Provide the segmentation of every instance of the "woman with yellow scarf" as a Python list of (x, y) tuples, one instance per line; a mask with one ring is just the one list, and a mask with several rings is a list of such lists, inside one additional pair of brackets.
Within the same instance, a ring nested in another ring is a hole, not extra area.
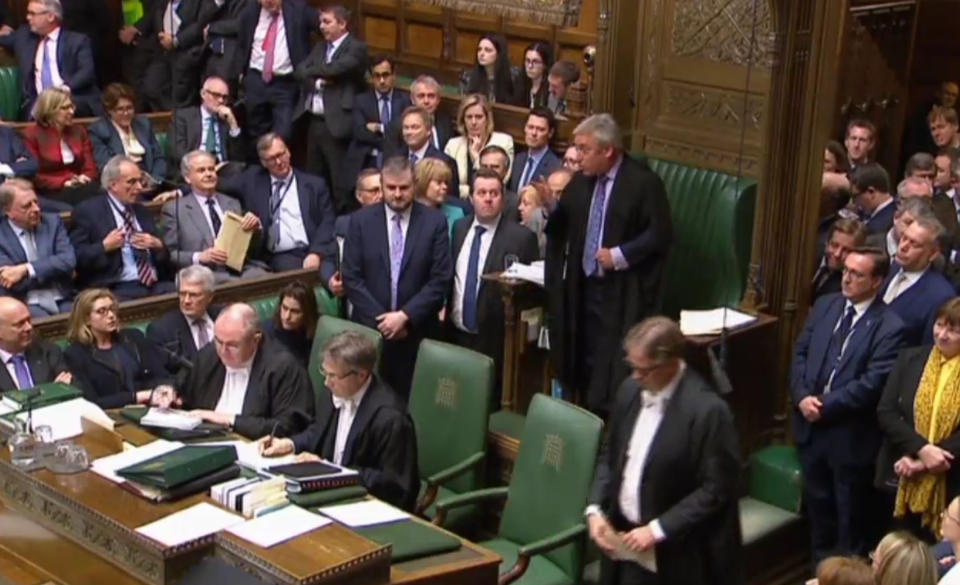
[(911, 348), (902, 351), (888, 379), (878, 407), (878, 420), (886, 438), (878, 457), (877, 484), (888, 493), (896, 492), (893, 514), (903, 525), (919, 533), (929, 531), (928, 537), (940, 535), (941, 514), (953, 497), (960, 495), (960, 461), (954, 457), (960, 453), (960, 336), (960, 296), (948, 301), (938, 310), (933, 328), (934, 345)]

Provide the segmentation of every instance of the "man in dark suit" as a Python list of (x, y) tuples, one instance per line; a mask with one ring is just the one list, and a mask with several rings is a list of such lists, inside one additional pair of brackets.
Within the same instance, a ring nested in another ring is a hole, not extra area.
[[(452, 256), (454, 267), (452, 287), (448, 299), (447, 319), (454, 343), (482, 352), (494, 360), (496, 373), (502, 372), (504, 328), (504, 313), (501, 293), (497, 285), (480, 279), (482, 275), (503, 270), (505, 257), (515, 255), (520, 263), (531, 263), (539, 258), (537, 236), (529, 229), (505, 217), (501, 178), (496, 172), (480, 168), (475, 175), (471, 197), (475, 215), (462, 218), (454, 224)], [(499, 392), (494, 392), (493, 404), (500, 405)], [(501, 378), (497, 374), (497, 390)]]
[(866, 235), (865, 227), (858, 220), (839, 218), (830, 227), (824, 252), (812, 281), (810, 299), (811, 305), (821, 296), (840, 292), (843, 268), (843, 263), (849, 251), (863, 245)]
[(42, 383), (57, 382), (68, 384), (72, 383), (72, 375), (68, 370), (59, 347), (54, 344), (34, 335), (30, 312), (25, 304), (11, 297), (0, 297), (0, 360), (4, 367), (0, 367), (0, 390), (30, 388)]
[(237, 80), (246, 67), (247, 63), (241, 61), (240, 55), (242, 51), (239, 38), (242, 16), (247, 12), (254, 9), (258, 4), (257, 0), (223, 0), (219, 5), (219, 9), (213, 21), (210, 22), (206, 31), (205, 47), (206, 59), (204, 66), (203, 78), (215, 76), (229, 81), (232, 94), (236, 95), (238, 91)]
[(842, 293), (822, 296), (814, 305), (795, 344), (791, 376), (791, 402), (794, 410), (792, 427), (803, 474), (804, 501), (810, 522), (812, 555), (815, 563), (830, 555), (864, 555), (876, 544), (879, 514), (873, 509), (877, 498), (872, 488), (873, 469), (881, 438), (876, 417), (876, 409), (885, 381), (904, 342), (904, 325), (899, 316), (885, 305), (878, 294), (888, 270), (888, 259), (880, 249), (858, 248), (849, 252), (844, 262)]
[(911, 224), (901, 234), (894, 262), (891, 266), (890, 275), (885, 281), (880, 292), (883, 302), (904, 321), (904, 341), (907, 346), (928, 345), (933, 342), (933, 326), (938, 310), (942, 304), (957, 294), (954, 287), (944, 275), (931, 265), (940, 254), (939, 240), (944, 229), (932, 212), (927, 211), (916, 216)]
[(370, 73), (373, 80), (373, 88), (357, 96), (355, 102), (353, 112), (353, 137), (347, 159), (351, 172), (355, 173), (364, 168), (378, 167), (386, 155), (385, 134), (390, 128), (393, 120), (401, 115), (411, 104), (409, 96), (395, 88), (395, 64), (391, 57), (384, 55), (377, 55), (370, 60)]
[(739, 448), (731, 410), (705, 381), (683, 361), (687, 342), (676, 323), (663, 316), (646, 319), (629, 330), (622, 344), (632, 373), (618, 388), (606, 438), (600, 454), (587, 510), (590, 537), (604, 554), (609, 556), (620, 542), (632, 553), (649, 555), (656, 565), (655, 574), (637, 563), (613, 561), (605, 555), (601, 567), (602, 581), (610, 584), (735, 585), (743, 582), (740, 565), (741, 539), (738, 509)]
[(39, 93), (50, 87), (61, 85), (69, 87), (75, 104), (77, 116), (102, 115), (102, 109), (90, 41), (84, 34), (62, 29), (63, 11), (59, 0), (32, 0), (27, 5), (27, 24), (8, 34), (0, 34), (0, 46), (15, 52), (20, 73), (22, 101), (21, 113), (24, 118), (28, 117)]
[(561, 60), (553, 64), (547, 76), (548, 90), (547, 108), (556, 116), (563, 117), (567, 114), (568, 104), (566, 99), (570, 86), (579, 81), (580, 75), (580, 65), (568, 60)]
[(663, 269), (672, 238), (672, 230), (669, 207), (662, 181), (645, 163), (633, 159), (623, 151), (620, 131), (612, 117), (606, 113), (586, 118), (574, 131), (574, 142), (583, 155), (583, 170), (575, 175), (549, 218), (545, 231), (548, 236), (545, 278), (549, 296), (548, 311), (552, 360), (559, 379), (567, 392), (579, 388), (584, 403), (590, 410), (603, 414), (608, 412), (616, 384), (624, 377), (624, 366), (618, 356), (619, 341), (633, 324), (658, 311), (661, 302)]
[(6, 217), (6, 221), (0, 221), (0, 294), (14, 296), (27, 304), (32, 317), (43, 317), (69, 311), (71, 307), (72, 279), (76, 261), (74, 249), (58, 215), (41, 213), (36, 194), (27, 180), (14, 178), (0, 184), (0, 207)]
[(169, 253), (161, 238), (152, 213), (137, 201), (141, 191), (141, 171), (136, 163), (127, 157), (117, 155), (104, 166), (101, 179), (105, 194), (84, 201), (74, 209), (69, 237), (77, 253), (77, 279), (80, 287), (107, 287), (122, 301), (173, 292), (175, 288), (168, 275)]
[(355, 212), (351, 220), (344, 252), (342, 276), (348, 299), (353, 305), (352, 320), (379, 330), (385, 339), (381, 367), (383, 378), (405, 401), (409, 395), (413, 368), (419, 343), (425, 336), (438, 331), (438, 316), (448, 289), (451, 272), (450, 249), (446, 219), (442, 213), (413, 201), (413, 170), (406, 159), (390, 158), (382, 165), (381, 178), (384, 204), (371, 206)]
[(288, 142), (292, 136), (292, 121), (300, 90), (299, 85), (293, 75), (295, 69), (310, 53), (310, 34), (318, 30), (318, 16), (316, 10), (302, 0), (261, 0), (250, 5), (241, 17), (239, 39), (241, 51), (240, 60), (244, 71), (245, 103), (248, 129), (251, 136), (256, 138), (272, 130)]
[(18, 134), (11, 128), (0, 125), (0, 184), (7, 178), (16, 177), (27, 178), (31, 177), (36, 173), (38, 165), (35, 159), (25, 146)]
[(182, 380), (191, 368), (199, 351), (208, 345), (214, 338), (214, 321), (219, 314), (219, 307), (212, 307), (211, 303), (214, 295), (215, 279), (213, 272), (207, 267), (199, 265), (191, 265), (179, 271), (177, 280), (179, 303), (178, 309), (170, 310), (149, 323), (145, 336), (157, 346), (163, 349), (167, 359), (166, 369)]
[(314, 397), (307, 373), (289, 353), (272, 345), (264, 339), (257, 313), (251, 306), (239, 303), (225, 307), (216, 320), (213, 333), (216, 341), (199, 351), (192, 369), (178, 389), (178, 395), (183, 407), (205, 421), (227, 426), (240, 435), (253, 439), (267, 435), (288, 436), (301, 431), (314, 419)]
[[(340, 268), (345, 241), (349, 231), (351, 218), (354, 212), (336, 217), (334, 228), (334, 239), (337, 245), (337, 255), (331, 254), (324, 256), (320, 270), (321, 280), (335, 297), (344, 297), (346, 293), (341, 275)], [(355, 196), (361, 208), (382, 204), (381, 176), (379, 170), (375, 168), (368, 168), (361, 171), (356, 179)]]
[(529, 114), (524, 129), (525, 141), (527, 150), (517, 155), (512, 166), (508, 186), (510, 191), (519, 192), (521, 188), (537, 180), (545, 180), (550, 173), (562, 166), (562, 162), (548, 146), (554, 135), (556, 126), (555, 116), (550, 111), (544, 108), (534, 108)]
[(852, 171), (869, 163), (876, 143), (877, 129), (873, 123), (863, 118), (849, 120), (845, 133), (844, 145)]
[[(440, 86), (436, 79), (428, 75), (420, 75), (410, 84), (410, 97), (412, 105), (422, 108), (428, 112), (433, 118), (433, 127), (431, 131), (430, 141), (434, 148), (442, 152), (448, 140), (452, 137), (454, 132), (453, 123), (449, 115), (439, 108), (441, 98), (440, 93)], [(386, 134), (385, 143), (401, 149), (403, 142), (401, 119), (394, 115)]]
[(229, 89), (225, 81), (217, 77), (211, 77), (206, 79), (200, 92), (202, 102), (200, 106), (192, 106), (173, 110), (174, 138), (171, 148), (172, 167), (177, 168), (185, 155), (194, 150), (203, 150), (214, 155), (218, 164), (230, 161), (243, 161), (245, 157), (244, 143), (241, 134), (241, 129), (232, 110), (227, 104), (229, 100)]
[(519, 220), (519, 212), (518, 208), (519, 204), (517, 192), (508, 187), (508, 178), (511, 172), (510, 157), (504, 148), (494, 144), (489, 144), (480, 151), (479, 162), (479, 167), (493, 171), (500, 177), (504, 186), (504, 210), (506, 214), (511, 220)]
[(423, 108), (411, 105), (399, 115), (402, 132), (402, 145), (398, 148), (389, 148), (385, 156), (389, 157), (396, 156), (407, 158), (413, 166), (425, 158), (436, 158), (444, 161), (451, 170), (451, 180), (448, 186), (448, 199), (452, 199), (459, 205), (459, 183), (456, 163), (452, 157), (434, 147), (430, 140), (433, 122), (431, 115)]
[(402, 401), (374, 372), (377, 355), (375, 343), (359, 332), (345, 331), (331, 338), (324, 347), (322, 369), (325, 375), (325, 387), (318, 396), (318, 410), (316, 420), (303, 432), (286, 439), (277, 439), (267, 436), (260, 440), (265, 456), (283, 455), (295, 452), (308, 454), (307, 459), (324, 459), (358, 471), (361, 483), (373, 496), (408, 511), (413, 510), (419, 490), (416, 437), (413, 424)]
[(305, 268), (319, 269), (323, 257), (334, 252), (333, 230), (334, 214), (326, 186), (321, 178), (292, 169), (290, 152), (282, 137), (272, 132), (262, 136), (257, 142), (257, 150), (262, 166), (250, 166), (242, 173), (221, 181), (219, 185), (222, 191), (238, 198), (245, 209), (259, 217), (261, 225), (265, 226), (266, 237), (261, 239), (263, 245), (259, 255), (275, 272)]
[(877, 163), (867, 163), (858, 167), (850, 174), (850, 183), (852, 198), (861, 212), (861, 220), (865, 222), (868, 234), (885, 233), (893, 226), (893, 219), (896, 206), (890, 192), (890, 181), (889, 176), (885, 169)]
[(307, 58), (296, 67), (294, 74), (302, 84), (301, 103), (296, 116), (306, 113), (309, 121), (307, 152), (307, 170), (326, 179), (332, 190), (337, 213), (342, 213), (356, 207), (350, 194), (353, 178), (345, 173), (344, 161), (352, 136), (352, 112), (355, 96), (367, 89), (364, 77), (367, 56), (365, 44), (346, 31), (350, 13), (340, 5), (324, 7), (320, 14), (320, 27), (324, 41), (316, 45)]

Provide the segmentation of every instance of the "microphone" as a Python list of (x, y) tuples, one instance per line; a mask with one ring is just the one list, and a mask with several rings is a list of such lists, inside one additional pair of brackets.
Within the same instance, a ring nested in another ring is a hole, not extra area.
[(178, 339), (157, 346), (163, 351), (170, 361), (171, 361), (181, 368), (188, 369), (192, 369), (193, 365), (193, 362), (187, 359), (177, 351), (175, 351), (181, 347), (178, 333)]
[(41, 395), (41, 389), (37, 387), (35, 387), (24, 390), (24, 396), (26, 400), (27, 410), (27, 430), (31, 435), (34, 431), (32, 423), (32, 415), (34, 399), (35, 399)]

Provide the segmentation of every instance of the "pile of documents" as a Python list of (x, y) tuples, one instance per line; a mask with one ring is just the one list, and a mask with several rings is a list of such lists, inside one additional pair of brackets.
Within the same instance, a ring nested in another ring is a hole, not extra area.
[(241, 477), (212, 486), (210, 490), (210, 497), (216, 502), (227, 509), (241, 513), (246, 518), (255, 518), (283, 508), (288, 504), (284, 479), (279, 477), (271, 479)]
[[(82, 419), (86, 419), (109, 429), (113, 430), (113, 421), (97, 405), (82, 398), (76, 398), (32, 410), (32, 423), (34, 428), (43, 425), (51, 426), (52, 433), (51, 441), (58, 441), (78, 436), (83, 433)], [(15, 414), (11, 412), (0, 416), (0, 423), (10, 429), (15, 428), (15, 420), (27, 421), (29, 414), (26, 410)]]
[(705, 335), (718, 335), (725, 329), (729, 331), (757, 321), (757, 317), (725, 307), (721, 307), (710, 310), (682, 310), (680, 314), (680, 327), (683, 334), (688, 336)]
[(509, 268), (502, 273), (502, 277), (528, 281), (543, 287), (545, 282), (545, 265), (544, 261), (536, 261), (529, 265), (517, 262), (513, 263)]
[(288, 492), (297, 494), (356, 485), (359, 481), (359, 475), (357, 471), (340, 466), (329, 461), (311, 461), (297, 463), (274, 465), (262, 469), (261, 473), (270, 477), (281, 477), (285, 480)]
[(158, 408), (154, 407), (149, 409), (145, 415), (140, 420), (140, 425), (147, 426), (184, 430), (190, 430), (194, 429), (201, 424), (202, 420), (198, 417), (189, 415), (187, 412), (181, 410)]
[(52, 404), (56, 404), (82, 396), (82, 391), (75, 387), (60, 383), (46, 383), (37, 385), (35, 388), (26, 390), (4, 390), (2, 401), (6, 408), (6, 412), (20, 411), (27, 408), (29, 399), (34, 409)]

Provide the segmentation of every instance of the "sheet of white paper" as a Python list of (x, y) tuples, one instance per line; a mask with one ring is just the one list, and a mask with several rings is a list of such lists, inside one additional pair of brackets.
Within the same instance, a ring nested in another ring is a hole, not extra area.
[(185, 509), (146, 525), (139, 527), (136, 531), (167, 546), (175, 546), (195, 540), (243, 522), (243, 517), (204, 502)]
[(378, 500), (368, 500), (360, 502), (320, 508), (319, 512), (349, 527), (360, 527), (388, 523), (407, 519), (411, 516), (406, 513)]
[(145, 416), (141, 419), (140, 424), (142, 425), (183, 430), (192, 430), (202, 423), (202, 419), (188, 415), (185, 411), (173, 409), (150, 408)]
[(504, 277), (528, 281), (544, 287), (544, 274), (545, 266), (542, 261), (536, 261), (529, 265), (524, 264), (517, 262), (511, 265), (508, 269), (503, 272)]
[(296, 455), (292, 454), (280, 457), (265, 457), (260, 454), (257, 442), (239, 441), (215, 441), (213, 442), (203, 442), (202, 445), (207, 446), (234, 446), (237, 452), (238, 460), (239, 464), (255, 471), (261, 471), (265, 468), (270, 466), (291, 464), (295, 462)]
[[(56, 441), (81, 435), (83, 432), (81, 420), (81, 415), (101, 424), (112, 425), (111, 419), (96, 405), (82, 398), (76, 398), (58, 404), (42, 407), (34, 410), (32, 414), (32, 423), (34, 428), (40, 425), (50, 425), (53, 433), (52, 440)], [(15, 416), (22, 420), (27, 420), (28, 413), (24, 412)]]
[(680, 311), (680, 325), (683, 335), (712, 335), (720, 333), (725, 326), (728, 331), (756, 321), (757, 317), (731, 309), (722, 307), (717, 309), (698, 311)]
[(117, 470), (166, 454), (184, 446), (182, 442), (175, 442), (159, 439), (140, 447), (126, 450), (119, 453), (94, 460), (91, 465), (92, 471), (105, 478), (116, 483), (121, 483), (126, 480), (116, 474)]
[(653, 573), (657, 573), (657, 568), (655, 552), (655, 548), (651, 548), (643, 552), (635, 552), (627, 548), (623, 540), (617, 537), (615, 544), (616, 548), (610, 556), (615, 560), (627, 561), (636, 563)]
[(249, 521), (227, 528), (227, 531), (232, 533), (261, 547), (268, 548), (283, 542), (332, 523), (329, 519), (294, 505), (286, 507)]

